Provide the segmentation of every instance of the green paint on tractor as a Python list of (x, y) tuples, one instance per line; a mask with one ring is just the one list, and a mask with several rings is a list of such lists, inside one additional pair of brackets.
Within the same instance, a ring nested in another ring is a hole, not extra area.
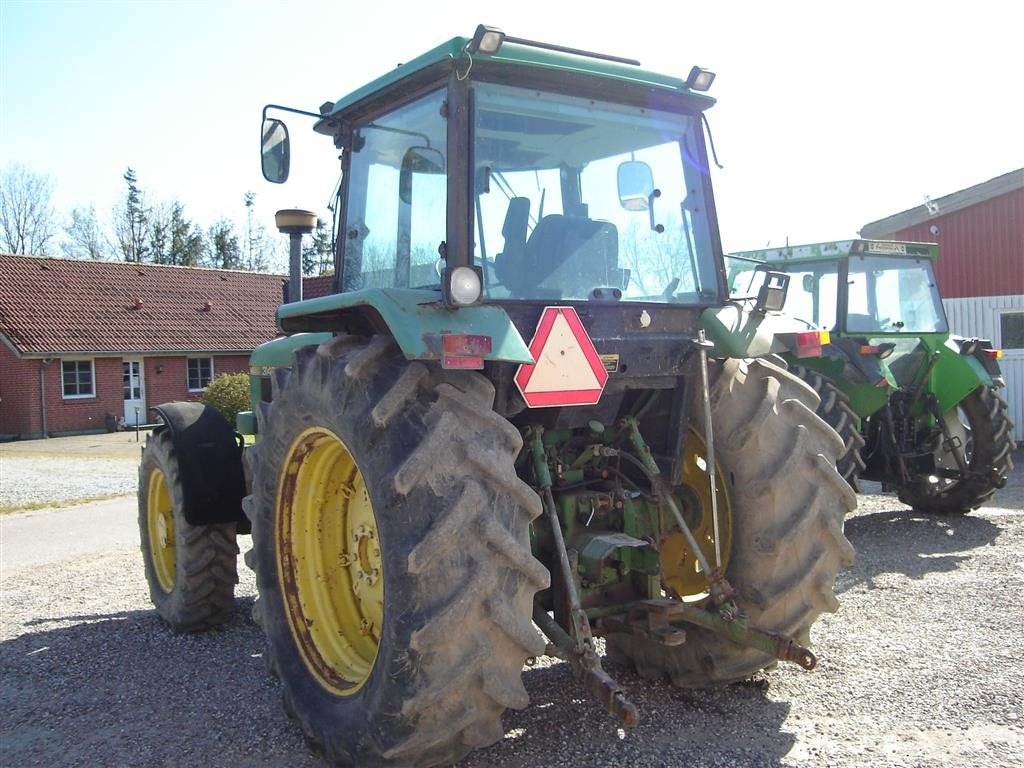
[[(784, 309), (774, 317), (774, 329), (786, 323), (788, 333), (777, 333), (783, 359), (823, 396), (818, 413), (837, 429), (848, 448), (839, 468), (852, 483), (859, 475), (899, 491), (903, 500), (925, 511), (964, 513), (981, 504), (1004, 484), (1011, 465), (1012, 430), (999, 389), (1004, 385), (998, 362), (1000, 354), (988, 340), (963, 338), (950, 333), (933, 268), (939, 250), (936, 244), (894, 241), (849, 240), (734, 253), (727, 259), (731, 294), (742, 306), (769, 275), (780, 272), (789, 280)], [(816, 346), (808, 340), (821, 331), (828, 331), (829, 342)], [(801, 348), (801, 336), (809, 345)]]

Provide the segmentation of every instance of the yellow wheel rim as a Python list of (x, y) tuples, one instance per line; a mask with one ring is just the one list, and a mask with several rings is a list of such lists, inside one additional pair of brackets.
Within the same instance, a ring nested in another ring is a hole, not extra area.
[(346, 446), (336, 434), (320, 426), (304, 430), (293, 442), (288, 451), (278, 493), (276, 526), (277, 564), (291, 632), (306, 667), (326, 690), (338, 695), (352, 695), (360, 689), (369, 677), (377, 655), (383, 618), (384, 585), (381, 546), (373, 508), (361, 473)]
[(156, 578), (162, 590), (168, 594), (173, 590), (175, 580), (176, 558), (173, 507), (165, 475), (160, 469), (154, 469), (150, 475), (147, 493), (147, 519), (149, 550)]
[[(691, 428), (685, 441), (681, 482), (683, 489), (676, 497), (683, 501), (681, 508), (685, 519), (707, 561), (713, 568), (716, 562), (714, 521), (712, 507), (709, 468), (704, 438)], [(708, 594), (708, 581), (684, 536), (672, 522), (669, 527), (674, 530), (662, 539), (661, 554), (662, 580), (670, 594), (685, 600), (700, 600)], [(725, 571), (728, 565), (732, 536), (732, 520), (731, 503), (720, 466), (716, 466), (716, 481), (720, 547), (722, 561), (721, 570)]]

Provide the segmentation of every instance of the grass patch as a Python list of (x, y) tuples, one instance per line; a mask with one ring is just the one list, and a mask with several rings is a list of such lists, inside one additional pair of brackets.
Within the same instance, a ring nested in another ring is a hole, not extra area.
[(0, 461), (9, 458), (30, 459), (93, 460), (117, 460), (139, 462), (141, 454), (139, 449), (115, 452), (75, 451), (54, 452), (48, 451), (4, 450), (0, 449)]
[(32, 511), (42, 509), (71, 507), (93, 502), (134, 495), (133, 491), (125, 493), (112, 493), (58, 500), (39, 501), (10, 504), (0, 504), (0, 515), (19, 512)]

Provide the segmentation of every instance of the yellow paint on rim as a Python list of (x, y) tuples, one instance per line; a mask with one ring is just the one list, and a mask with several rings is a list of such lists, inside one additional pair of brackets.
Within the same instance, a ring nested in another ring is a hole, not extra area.
[[(706, 445), (702, 436), (691, 428), (685, 441), (681, 482), (686, 489), (689, 502), (683, 509), (684, 517), (708, 562), (715, 567), (715, 540)], [(660, 555), (663, 582), (682, 600), (700, 600), (708, 594), (708, 581), (683, 534), (676, 530), (663, 540)], [(732, 521), (731, 502), (720, 465), (716, 469), (716, 479), (720, 545), (722, 560), (721, 571), (725, 571), (728, 565), (732, 538)], [(697, 509), (687, 509), (695, 504)]]
[(298, 434), (287, 452), (278, 491), (276, 514), (277, 567), (291, 632), (304, 663), (319, 684), (334, 695), (345, 696), (357, 693), (369, 678), (377, 656), (383, 620), (384, 584), (381, 545), (374, 512), (361, 472), (347, 447), (337, 435), (324, 427), (311, 427)]
[(174, 589), (176, 570), (176, 555), (173, 507), (165, 475), (161, 470), (155, 468), (150, 475), (147, 492), (147, 521), (149, 550), (156, 578), (162, 590), (168, 594)]

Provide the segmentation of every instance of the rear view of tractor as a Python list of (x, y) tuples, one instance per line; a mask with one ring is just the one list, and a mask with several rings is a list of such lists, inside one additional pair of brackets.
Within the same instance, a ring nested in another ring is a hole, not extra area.
[(999, 390), (1004, 384), (998, 362), (1001, 353), (986, 340), (961, 338), (950, 333), (933, 271), (939, 248), (931, 244), (857, 240), (739, 253), (729, 257), (733, 295), (743, 295), (782, 272), (789, 280), (784, 312), (797, 323), (791, 334), (778, 334), (779, 350), (793, 370), (822, 396), (818, 412), (842, 436), (847, 449), (838, 466), (853, 483), (857, 477), (879, 481), (888, 489), (897, 490), (901, 501), (925, 512), (962, 514), (978, 507), (1003, 486), (1012, 467), (1013, 426)]
[[(284, 335), (258, 348), (251, 357), (253, 413), (240, 415), (238, 427), (257, 439), (242, 453), (226, 425), (177, 403), (161, 407), (166, 425), (146, 449), (140, 485), (140, 520), (153, 600), (164, 619), (183, 631), (217, 624), (235, 572), (199, 539), (220, 542), (252, 527), (247, 563), (256, 570), (259, 593), (254, 615), (266, 634), (268, 667), (280, 680), (286, 710), (329, 758), (356, 765), (443, 765), (502, 738), (502, 712), (529, 704), (521, 675), (524, 663), (544, 653), (565, 659), (584, 688), (626, 725), (642, 716), (603, 664), (594, 639), (605, 637), (608, 656), (648, 677), (694, 688), (738, 681), (782, 659), (812, 669), (809, 630), (820, 613), (837, 609), (833, 580), (854, 555), (841, 526), (856, 497), (834, 467), (843, 444), (816, 412), (818, 395), (782, 366), (749, 356), (749, 336), (731, 331), (741, 314), (728, 300), (702, 121), (711, 74), (695, 67), (686, 80), (646, 72), (634, 62), (520, 40), (482, 26), (473, 38), (455, 38), (311, 115), (340, 151), (342, 178), (335, 203), (336, 293), (281, 306), (277, 314)], [(278, 117), (263, 121), (264, 176), (284, 182), (291, 160), (289, 131)], [(213, 445), (206, 461), (188, 458)]]

